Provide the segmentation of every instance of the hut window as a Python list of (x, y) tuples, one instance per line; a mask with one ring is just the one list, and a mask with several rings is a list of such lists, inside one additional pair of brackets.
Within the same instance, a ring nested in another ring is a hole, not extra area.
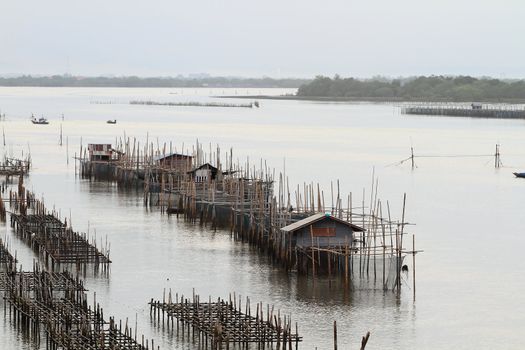
[(335, 227), (313, 227), (312, 230), (313, 236), (316, 237), (335, 237), (336, 235), (336, 231)]

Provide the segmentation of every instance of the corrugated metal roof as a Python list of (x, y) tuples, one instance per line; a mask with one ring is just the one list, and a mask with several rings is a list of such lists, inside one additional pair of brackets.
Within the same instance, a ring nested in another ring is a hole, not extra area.
[(358, 226), (352, 224), (346, 221), (339, 219), (328, 214), (322, 213), (318, 213), (306, 218), (281, 228), (282, 231), (287, 232), (293, 232), (298, 230), (304, 227), (312, 224), (325, 218), (330, 218), (330, 219), (341, 223), (352, 228), (353, 231), (361, 232), (365, 230)]

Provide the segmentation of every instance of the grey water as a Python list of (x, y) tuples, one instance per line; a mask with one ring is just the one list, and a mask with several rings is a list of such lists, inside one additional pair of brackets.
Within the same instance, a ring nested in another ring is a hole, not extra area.
[[(525, 326), (525, 263), (523, 257), (525, 223), (522, 204), (525, 197), (525, 180), (513, 177), (512, 171), (525, 171), (525, 121), (411, 116), (401, 115), (398, 107), (387, 104), (261, 100), (259, 109), (128, 105), (129, 100), (144, 99), (159, 101), (214, 101), (213, 96), (243, 94), (283, 94), (288, 90), (73, 88), (0, 88), (0, 111), (7, 116), (0, 124), (6, 135), (2, 153), (15, 156), (30, 152), (34, 165), (26, 186), (44, 198), (48, 207), (60, 208), (62, 216), (71, 216), (74, 229), (88, 231), (111, 244), (112, 269), (109, 277), (86, 276), (90, 296), (95, 292), (106, 314), (138, 325), (138, 330), (162, 349), (197, 349), (195, 345), (151, 325), (147, 302), (152, 298), (161, 299), (164, 289), (189, 295), (194, 291), (204, 296), (225, 297), (234, 292), (260, 302), (272, 304), (296, 320), (304, 340), (300, 349), (331, 349), (333, 320), (337, 320), (340, 349), (358, 348), (361, 336), (370, 330), (371, 336), (367, 349), (522, 349), (522, 331)], [(111, 183), (82, 180), (75, 176), (75, 153), (88, 143), (111, 143), (124, 135), (156, 143), (173, 142), (173, 148), (190, 148), (197, 141), (214, 149), (218, 143), (224, 153), (233, 147), (234, 156), (258, 166), (263, 159), (278, 172), (285, 170), (292, 190), (306, 182), (319, 182), (328, 194), (331, 182), (340, 181), (341, 191), (360, 199), (369, 195), (373, 174), (378, 178), (380, 198), (391, 205), (393, 217), (401, 217), (403, 194), (407, 193), (407, 220), (413, 224), (407, 230), (416, 237), (417, 248), (425, 251), (417, 256), (416, 301), (408, 275), (401, 294), (376, 290), (345, 291), (337, 281), (322, 278), (315, 281), (284, 271), (248, 245), (233, 240), (228, 230), (215, 231), (144, 207), (140, 191), (124, 190)], [(15, 329), (7, 317), (0, 316), (0, 349), (35, 349), (34, 345)], [(5, 226), (0, 228), (1, 236), (7, 238), (23, 266), (30, 269), (35, 255)], [(32, 125), (29, 119), (32, 113), (49, 118), (50, 125)], [(494, 169), (495, 144), (500, 144), (503, 167)], [(408, 162), (399, 163), (408, 157), (412, 146), (416, 155), (414, 170)], [(60, 126), (63, 131), (63, 146), (59, 145)], [(117, 119), (117, 125), (105, 124), (108, 119)], [(240, 99), (227, 99), (233, 103), (247, 103)]]

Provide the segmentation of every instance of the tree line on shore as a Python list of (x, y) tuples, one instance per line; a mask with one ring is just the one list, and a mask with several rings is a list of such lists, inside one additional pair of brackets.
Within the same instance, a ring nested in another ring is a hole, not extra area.
[(0, 77), (0, 86), (25, 86), (48, 87), (163, 87), (174, 88), (178, 87), (182, 88), (186, 87), (193, 88), (205, 87), (214, 88), (297, 88), (303, 84), (312, 80), (291, 78), (276, 79), (267, 77), (259, 78), (215, 77), (202, 77), (198, 78), (178, 77), (141, 77), (135, 76), (113, 77), (85, 77), (66, 75), (40, 76), (23, 75), (15, 77)]
[(133, 76), (111, 77), (106, 76), (86, 77), (67, 75), (39, 76), (23, 75), (15, 77), (0, 77), (0, 86), (72, 87), (155, 87), (180, 88), (298, 88), (296, 97), (308, 99), (357, 100), (397, 100), (460, 101), (525, 101), (525, 80), (503, 80), (491, 78), (477, 78), (469, 76), (423, 76), (408, 78), (391, 79), (379, 77), (370, 79), (344, 78), (337, 75), (333, 78), (322, 76), (318, 76), (314, 79), (287, 78), (277, 79), (267, 77), (259, 78), (224, 77), (143, 77)]
[(399, 79), (390, 79), (378, 78), (366, 80), (361, 80), (354, 78), (342, 78), (337, 75), (333, 78), (318, 76), (312, 81), (303, 85), (298, 89), (297, 96), (302, 97), (315, 97), (339, 99), (375, 99), (396, 100), (479, 101), (525, 100), (525, 80), (506, 81), (492, 78), (477, 78), (469, 76), (421, 76), (413, 78)]

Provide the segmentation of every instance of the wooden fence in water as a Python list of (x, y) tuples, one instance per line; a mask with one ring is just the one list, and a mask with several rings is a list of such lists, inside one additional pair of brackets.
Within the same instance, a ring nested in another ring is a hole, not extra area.
[(448, 104), (442, 103), (427, 103), (429, 104), (405, 105), (401, 107), (401, 113), (411, 115), (444, 116), (455, 116), (462, 117), (483, 118), (512, 119), (525, 119), (525, 107), (516, 105), (485, 105), (467, 104), (469, 105), (452, 103)]
[[(289, 182), (285, 172), (278, 175), (262, 159), (258, 166), (251, 164), (248, 159), (243, 165), (234, 161), (233, 151), (225, 152), (222, 158), (220, 148), (204, 150), (202, 144), (197, 143), (191, 150), (178, 155), (171, 144), (155, 147), (152, 141), (142, 148), (136, 139), (119, 139), (114, 150), (116, 157), (107, 161), (91, 161), (85, 149), (80, 158), (80, 174), (84, 177), (114, 181), (123, 186), (134, 186), (143, 189), (144, 205), (159, 206), (162, 212), (181, 214), (186, 220), (216, 227), (229, 228), (235, 239), (250, 242), (286, 268), (309, 274), (341, 275), (354, 288), (400, 289), (401, 283), (401, 271), (406, 255), (416, 255), (415, 244), (408, 248), (404, 238), (408, 233), (406, 229), (409, 223), (405, 221), (405, 199), (400, 220), (392, 219), (389, 204), (378, 199), (378, 182), (373, 175), (371, 189), (368, 199), (364, 190), (360, 200), (356, 200), (352, 193), (343, 195), (339, 189), (339, 181), (332, 183), (328, 198), (318, 184), (303, 184), (290, 191)], [(331, 242), (328, 246), (320, 245), (318, 239), (313, 239), (308, 247), (299, 247), (292, 244), (289, 236), (281, 230), (285, 226), (318, 213), (327, 213), (331, 216), (361, 227), (365, 230), (351, 240)], [(192, 160), (174, 165), (166, 162), (173, 154)], [(195, 172), (205, 168), (210, 170), (205, 178), (195, 176)]]

